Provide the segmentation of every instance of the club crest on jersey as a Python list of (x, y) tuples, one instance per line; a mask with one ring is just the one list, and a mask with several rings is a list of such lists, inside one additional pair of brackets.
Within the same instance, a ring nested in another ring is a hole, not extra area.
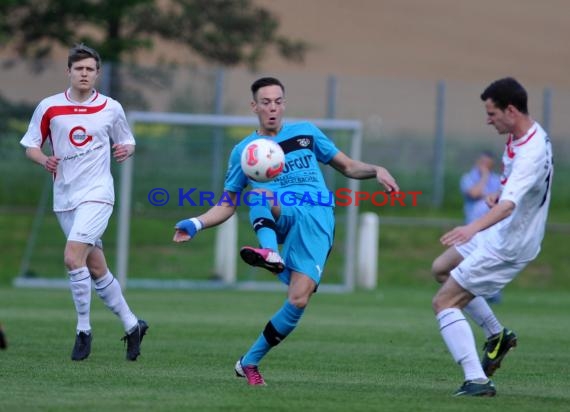
[(299, 145), (302, 147), (307, 147), (309, 146), (311, 142), (309, 138), (301, 138), (297, 140)]
[(81, 126), (77, 126), (72, 128), (69, 134), (69, 139), (72, 144), (77, 147), (81, 147), (93, 140), (93, 135), (88, 135), (85, 128)]

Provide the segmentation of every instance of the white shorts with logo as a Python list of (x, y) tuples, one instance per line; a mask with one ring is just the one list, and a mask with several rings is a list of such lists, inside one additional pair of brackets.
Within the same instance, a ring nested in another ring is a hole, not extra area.
[(480, 232), (473, 237), (469, 242), (454, 247), (465, 259), (455, 268), (451, 272), (451, 276), (465, 289), (476, 296), (491, 297), (503, 289), (505, 285), (511, 281), (528, 265), (529, 261), (519, 262), (505, 261), (492, 253), (485, 247), (484, 232)]
[(55, 212), (61, 227), (68, 241), (75, 241), (97, 246), (102, 249), (102, 243), (101, 238), (107, 227), (113, 208), (111, 204), (96, 202), (86, 202), (81, 204), (76, 208), (69, 211)]

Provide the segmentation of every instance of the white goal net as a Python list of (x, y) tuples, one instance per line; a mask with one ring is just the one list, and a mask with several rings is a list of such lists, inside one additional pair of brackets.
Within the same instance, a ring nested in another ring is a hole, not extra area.
[[(258, 122), (256, 117), (144, 112), (129, 112), (127, 116), (137, 140), (136, 155), (121, 165), (113, 165), (113, 173), (116, 178), (116, 198), (115, 213), (103, 238), (108, 264), (123, 286), (129, 288), (176, 288), (202, 289), (227, 288), (261, 290), (285, 288), (282, 284), (263, 270), (249, 267), (238, 258), (239, 246), (256, 245), (257, 241), (248, 221), (248, 210), (246, 206), (238, 207), (236, 215), (216, 229), (204, 231), (189, 243), (173, 244), (174, 223), (182, 219), (203, 213), (209, 206), (209, 197), (202, 198), (202, 194), (210, 192), (216, 200), (221, 194), (228, 156), (235, 144), (257, 127)], [(328, 261), (319, 290), (344, 292), (354, 290), (355, 282), (358, 207), (352, 202), (335, 210), (337, 223), (334, 246)], [(303, 119), (287, 118), (286, 122), (305, 120), (312, 122), (331, 138), (340, 149), (354, 159), (361, 159), (362, 126), (360, 121), (335, 119)], [(13, 283), (17, 286), (63, 286), (67, 283), (62, 271), (47, 277), (38, 269), (33, 277), (19, 276)], [(346, 178), (326, 165), (322, 170), (332, 192), (341, 187), (354, 193), (359, 190), (359, 181)], [(40, 238), (33, 253), (29, 253), (24, 266), (33, 268), (39, 253), (43, 228), (31, 235)], [(51, 236), (64, 236), (52, 231)]]

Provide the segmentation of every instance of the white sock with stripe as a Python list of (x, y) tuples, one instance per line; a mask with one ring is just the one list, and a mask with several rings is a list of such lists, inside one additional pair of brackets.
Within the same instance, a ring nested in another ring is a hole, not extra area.
[(468, 303), (463, 309), (473, 320), (477, 324), (482, 328), (487, 338), (488, 338), (499, 333), (503, 330), (503, 326), (496, 317), (485, 298), (477, 296)]
[(443, 309), (435, 316), (439, 324), (440, 332), (453, 358), (463, 369), (466, 380), (486, 379), (487, 378), (483, 370), (476, 350), (475, 341), (472, 331), (466, 319), (460, 310), (456, 308)]
[(72, 270), (68, 272), (72, 297), (76, 309), (77, 317), (77, 332), (88, 332), (91, 330), (90, 321), (91, 286), (91, 276), (86, 266)]
[(123, 324), (125, 331), (129, 331), (137, 325), (138, 320), (134, 314), (131, 311), (124, 297), (118, 281), (117, 281), (109, 270), (105, 275), (95, 281), (95, 288), (98, 295), (109, 309), (119, 317)]

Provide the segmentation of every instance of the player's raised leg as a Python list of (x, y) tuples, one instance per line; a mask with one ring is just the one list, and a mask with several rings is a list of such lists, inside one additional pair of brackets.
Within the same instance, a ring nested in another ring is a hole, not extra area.
[(257, 236), (261, 248), (256, 248), (248, 246), (243, 247), (240, 251), (240, 255), (244, 261), (250, 265), (264, 268), (274, 273), (281, 273), (285, 268), (283, 260), (279, 254), (275, 220), (279, 213), (279, 207), (272, 193), (268, 191), (253, 191), (248, 193), (247, 202), (250, 207), (249, 216), (251, 225)]

